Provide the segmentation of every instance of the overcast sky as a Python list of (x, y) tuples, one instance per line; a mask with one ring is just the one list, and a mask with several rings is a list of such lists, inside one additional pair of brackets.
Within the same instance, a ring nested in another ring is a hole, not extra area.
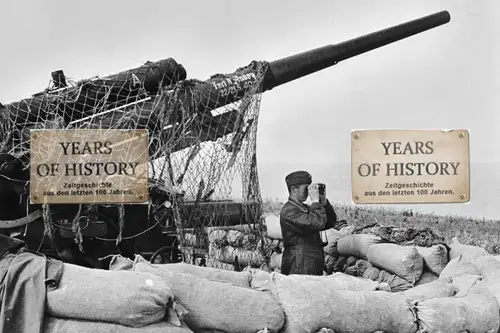
[(273, 60), (310, 49), (342, 41), (443, 10), (451, 12), (451, 23), (341, 63), (336, 66), (265, 93), (263, 97), (258, 133), (258, 158), (264, 196), (284, 195), (284, 176), (295, 169), (308, 168), (322, 173), (337, 172), (333, 165), (349, 163), (351, 129), (403, 128), (469, 128), (471, 132), (471, 162), (500, 166), (500, 132), (497, 127), (500, 120), (500, 51), (500, 6), (496, 0), (475, 1), (457, 0), (393, 0), (307, 1), (169, 1), (93, 0), (79, 1), (17, 0), (1, 3), (0, 37), (2, 44), (0, 100), (4, 104), (26, 97), (47, 87), (52, 70), (63, 69), (66, 75), (78, 80), (98, 75), (102, 76), (139, 66), (144, 62), (173, 57), (186, 68), (189, 78), (205, 79), (214, 73), (229, 73), (253, 60)]

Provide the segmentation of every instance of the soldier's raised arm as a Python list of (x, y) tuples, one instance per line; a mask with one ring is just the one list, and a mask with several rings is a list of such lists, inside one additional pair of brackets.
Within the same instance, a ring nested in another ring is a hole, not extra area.
[(337, 215), (333, 207), (327, 198), (326, 200), (325, 198), (325, 202), (324, 206), (326, 211), (327, 221), (325, 228), (325, 230), (333, 228), (337, 228), (340, 225), (337, 220)]
[(299, 234), (308, 234), (324, 230), (327, 224), (327, 210), (319, 202), (311, 203), (309, 210), (308, 210), (293, 203), (289, 204), (286, 208), (282, 210), (280, 218), (282, 224), (286, 224), (288, 228)]

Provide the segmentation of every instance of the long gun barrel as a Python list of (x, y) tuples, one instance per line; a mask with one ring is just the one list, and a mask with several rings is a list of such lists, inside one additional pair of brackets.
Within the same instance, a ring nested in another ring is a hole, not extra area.
[[(270, 62), (266, 74), (259, 92), (263, 92), (335, 65), (339, 62), (406, 38), (447, 23), (450, 21), (450, 15), (446, 10), (434, 14), (375, 32), (337, 44), (326, 46)], [(247, 93), (246, 86), (251, 86), (245, 83), (255, 77), (255, 68), (245, 68), (229, 76), (233, 83), (230, 87), (226, 87), (227, 77), (212, 78), (194, 89), (206, 98), (199, 100), (200, 110), (212, 110), (229, 103), (235, 102)]]
[(264, 82), (263, 91), (269, 90), (275, 87), (327, 68), (332, 66), (340, 62), (378, 48), (412, 36), (448, 23), (450, 20), (450, 14), (446, 10), (398, 25), (375, 32), (334, 45), (330, 45), (319, 48), (274, 61), (270, 63), (269, 69), (274, 79)]

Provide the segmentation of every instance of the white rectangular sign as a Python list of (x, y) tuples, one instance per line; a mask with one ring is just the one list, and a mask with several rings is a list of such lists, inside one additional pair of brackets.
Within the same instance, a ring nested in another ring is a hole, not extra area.
[(89, 130), (77, 129), (79, 130), (31, 130), (30, 153), (30, 192), (31, 202), (35, 204), (126, 203), (143, 203), (149, 200), (148, 168), (149, 157), (148, 150), (148, 130), (93, 129)]
[(470, 201), (470, 171), (469, 132), (465, 130), (453, 130), (449, 131), (435, 130), (361, 130), (352, 132), (351, 139), (351, 164), (352, 196), (354, 203), (375, 204), (412, 203), (464, 203)]

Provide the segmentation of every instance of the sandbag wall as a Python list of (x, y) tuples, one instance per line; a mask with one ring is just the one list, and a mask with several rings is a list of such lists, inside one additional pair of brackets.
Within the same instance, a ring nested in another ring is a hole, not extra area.
[(200, 231), (185, 230), (183, 238), (184, 242), (180, 249), (184, 256), (184, 262), (189, 264), (200, 265), (204, 259), (206, 267), (217, 268), (227, 270), (241, 270), (247, 267), (260, 268), (267, 271), (272, 271), (280, 268), (281, 264), (279, 253), (282, 245), (280, 240), (269, 238), (265, 230), (258, 225), (242, 225), (238, 226), (218, 227), (208, 227), (204, 228)]
[[(109, 271), (87, 268), (65, 264), (59, 287), (47, 292), (47, 314), (44, 333), (112, 332), (177, 333), (253, 333), (394, 332), (434, 332), (447, 333), (466, 332), (491, 333), (500, 329), (500, 260), (480, 248), (462, 244), (455, 238), (449, 246), (446, 264), (433, 259), (439, 247), (420, 247), (388, 243), (370, 234), (353, 234), (349, 227), (340, 231), (330, 231), (326, 250), (336, 249), (338, 258), (355, 258), (355, 264), (349, 267), (366, 268), (362, 275), (374, 267), (379, 270), (378, 278), (336, 272), (327, 276), (286, 275), (253, 268), (237, 271), (197, 266), (185, 263), (171, 264), (153, 264), (138, 255), (132, 260), (116, 255), (111, 262)], [(379, 279), (382, 271), (406, 281), (412, 286), (395, 288), (391, 281)], [(427, 271), (435, 276), (432, 280), (420, 283)]]
[[(99, 270), (71, 267), (58, 289), (49, 293), (45, 333), (103, 332), (123, 332), (166, 333), (170, 332), (221, 333), (290, 333), (345, 332), (403, 332), (407, 333), (428, 332), (454, 333), (459, 332), (497, 332), (500, 327), (500, 263), (493, 255), (481, 256), (479, 252), (473, 253), (462, 247), (455, 253), (456, 257), (448, 263), (437, 280), (400, 292), (390, 292), (384, 283), (340, 273), (324, 276), (285, 275), (256, 269), (235, 272), (186, 264), (151, 264), (138, 255), (133, 262), (118, 255), (112, 260), (109, 272), (104, 273)], [(109, 303), (103, 302), (107, 294), (115, 291)], [(92, 293), (87, 289), (93, 284)], [(168, 313), (162, 319), (161, 312)]]

